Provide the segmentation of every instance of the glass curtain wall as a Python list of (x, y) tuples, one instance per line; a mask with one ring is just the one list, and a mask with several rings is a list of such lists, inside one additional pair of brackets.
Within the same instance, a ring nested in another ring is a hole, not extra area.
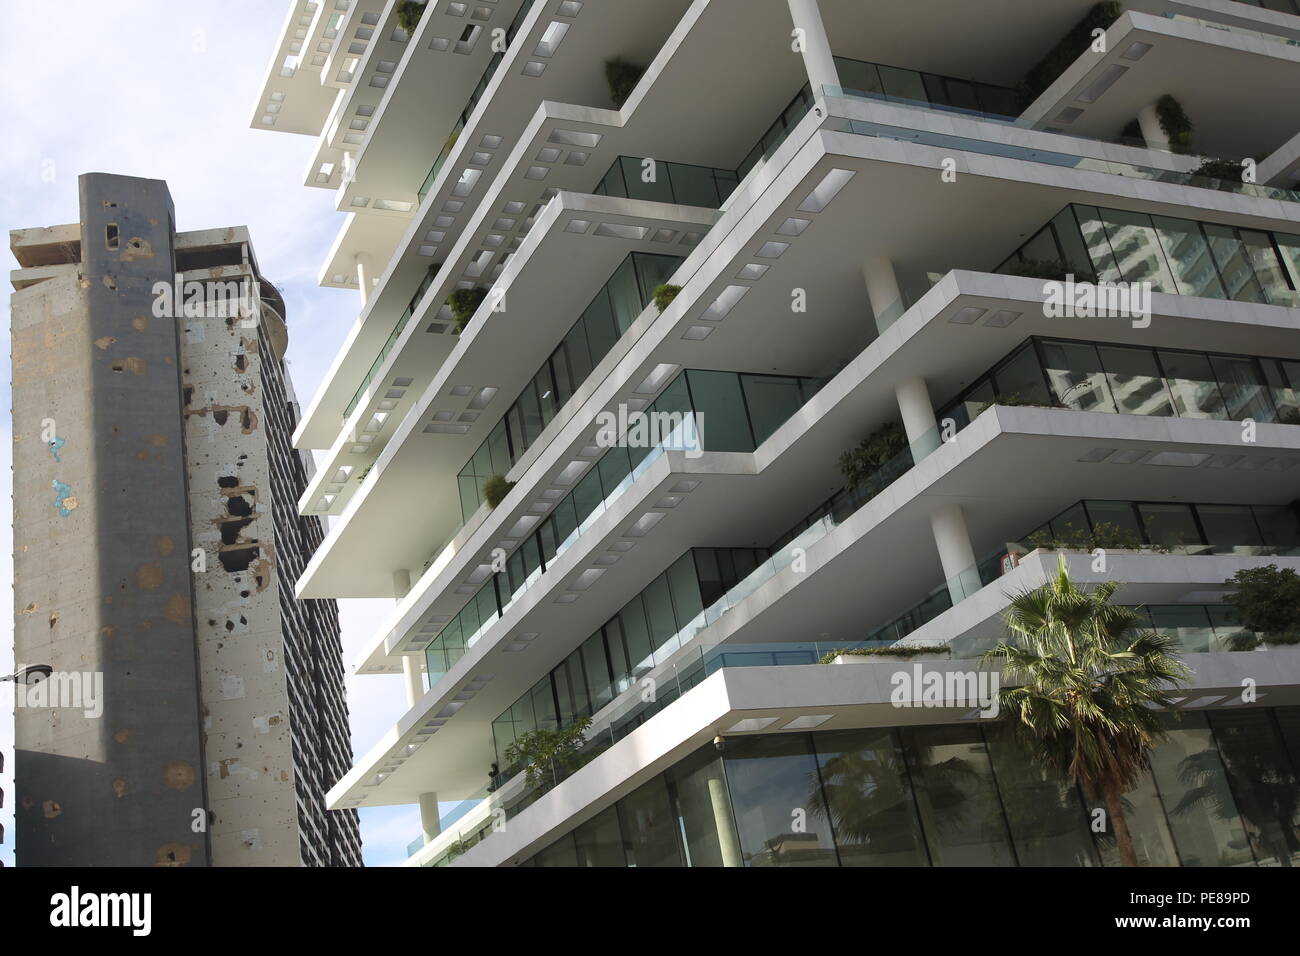
[(659, 161), (619, 155), (593, 191), (593, 194), (709, 208), (719, 208), (737, 187), (739, 180), (736, 171), (688, 164)]
[(991, 404), (1044, 406), (1110, 413), (1242, 421), (1247, 418), (1269, 423), (1300, 424), (1300, 360), (1129, 346), (1032, 337), (940, 409), (939, 419), (951, 418), (962, 428)]
[(655, 287), (666, 282), (682, 261), (680, 257), (633, 252), (624, 260), (506, 412), (458, 475), (462, 517), (466, 522), (482, 504), (482, 485), (495, 474), (505, 475), (534, 442), (557, 413), (652, 300)]
[(994, 270), (1006, 274), (1023, 274), (1030, 265), (1039, 271), (1049, 267), (1063, 278), (1069, 272), (1080, 282), (1148, 282), (1156, 292), (1300, 307), (1300, 236), (1072, 203), (1064, 209)]
[[(1046, 767), (999, 722), (900, 728), (873, 728), (730, 737), (721, 753), (709, 744), (524, 863), (542, 866), (1119, 866), (1119, 852), (1111, 835), (1092, 830), (1099, 808), (1062, 775)], [(1154, 749), (1152, 767), (1123, 798), (1126, 818), (1142, 866), (1225, 866), (1292, 865), (1300, 860), (1300, 792), (1296, 762), (1300, 755), (1300, 706), (1186, 713), (1170, 727), (1170, 739)]]
[(490, 577), (464, 608), (434, 637), (425, 653), (431, 687), (543, 572), (556, 557), (565, 552), (666, 449), (752, 452), (821, 388), (825, 380), (791, 376), (778, 376), (686, 369), (676, 376), (622, 437), (576, 482), (575, 486), (507, 559), (505, 570)]

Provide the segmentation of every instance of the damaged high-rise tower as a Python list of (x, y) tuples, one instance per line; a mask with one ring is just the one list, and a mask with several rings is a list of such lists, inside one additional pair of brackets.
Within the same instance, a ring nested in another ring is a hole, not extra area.
[(296, 502), (311, 476), (311, 459), (290, 447), (298, 409), (283, 359), (287, 338), (282, 297), (260, 274), (243, 227), (177, 233), (169, 189), (160, 181), (90, 173), (80, 179), (81, 223), (11, 232), (11, 249), (21, 268), (12, 274), (15, 656), (18, 665), (48, 664), (55, 671), (47, 683), (20, 687), (16, 714), (16, 852), (19, 865), (360, 865), (360, 843), (355, 811), (326, 811), (323, 797), (351, 762), (336, 602), (294, 599), (293, 584), (324, 531), (318, 518), (298, 516)]

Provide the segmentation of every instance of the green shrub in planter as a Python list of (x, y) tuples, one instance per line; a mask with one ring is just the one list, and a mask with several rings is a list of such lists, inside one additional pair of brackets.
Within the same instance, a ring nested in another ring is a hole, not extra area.
[(1203, 158), (1201, 164), (1191, 171), (1191, 175), (1219, 180), (1219, 190), (1235, 192), (1241, 191), (1244, 183), (1242, 176), (1243, 168), (1240, 162), (1225, 159)]
[(1121, 2), (1099, 2), (1024, 76), (1019, 89), (1022, 108), (1029, 105), (1075, 62), (1082, 53), (1089, 48), (1093, 40), (1092, 33), (1094, 29), (1106, 29), (1117, 20), (1124, 10)]
[(1166, 94), (1157, 99), (1156, 110), (1161, 128), (1173, 152), (1185, 153), (1190, 152), (1194, 127), (1179, 101), (1171, 95)]
[(1236, 588), (1225, 599), (1239, 611), (1244, 626), (1262, 637), (1268, 644), (1291, 644), (1300, 642), (1300, 575), (1293, 569), (1279, 569), (1274, 563), (1263, 567), (1243, 569), (1224, 582)]
[(645, 67), (636, 65), (623, 60), (620, 56), (605, 62), (605, 73), (612, 101), (616, 108), (621, 108), (633, 91), (645, 71)]
[(396, 10), (399, 26), (409, 35), (413, 34), (423, 15), (426, 6), (425, 2), (417, 2), (417, 0), (399, 0)]
[(902, 424), (890, 421), (872, 433), (855, 448), (842, 453), (838, 462), (839, 469), (850, 487), (857, 487), (869, 478), (883, 466), (909, 446)]
[(491, 509), (495, 509), (517, 483), (508, 481), (503, 474), (494, 474), (485, 481), (482, 487), (482, 491), (484, 499)]
[(487, 296), (488, 290), (481, 287), (474, 287), (469, 289), (458, 289), (451, 294), (447, 301), (455, 318), (457, 332), (462, 332)]
[(844, 650), (836, 650), (828, 652), (820, 658), (819, 663), (827, 664), (832, 663), (838, 656), (854, 656), (908, 659), (924, 654), (935, 654), (950, 655), (951, 649), (947, 644), (939, 645), (896, 645), (868, 648), (855, 648)]
[(660, 313), (663, 313), (670, 305), (681, 290), (680, 286), (668, 284), (661, 284), (655, 288), (653, 294), (655, 303)]
[(1000, 270), (1002, 274), (1059, 281), (1064, 282), (1072, 273), (1076, 282), (1093, 281), (1094, 277), (1090, 272), (1081, 274), (1061, 260), (1014, 259), (1005, 264)]

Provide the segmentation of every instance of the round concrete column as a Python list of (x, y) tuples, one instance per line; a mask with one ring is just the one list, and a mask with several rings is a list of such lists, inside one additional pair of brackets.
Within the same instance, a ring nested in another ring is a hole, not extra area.
[(361, 300), (363, 307), (367, 304), (372, 282), (372, 262), (370, 254), (362, 252), (355, 255), (354, 259)]
[(437, 793), (430, 792), (419, 795), (419, 803), (421, 822), (424, 841), (426, 845), (439, 835), (441, 831)]
[(1139, 112), (1137, 117), (1142, 136), (1148, 148), (1168, 151), (1171, 147), (1161, 126), (1155, 104), (1153, 103), (1142, 108)]
[(901, 292), (892, 261), (886, 257), (872, 257), (863, 263), (862, 272), (868, 296), (878, 331), (883, 332), (901, 316), (904, 310)]
[(731, 808), (720, 758), (714, 761), (710, 768), (707, 783), (718, 836), (723, 867), (743, 867), (743, 861), (731, 814)]
[(904, 427), (909, 443), (914, 445), (924, 437), (935, 431), (937, 423), (933, 407), (925, 380), (919, 376), (897, 382), (895, 386), (896, 395)]
[(948, 504), (931, 516), (932, 531), (954, 606), (967, 596), (967, 590), (960, 579), (964, 573), (973, 568), (976, 560), (961, 506), (957, 504)]
[(823, 86), (837, 90), (840, 85), (837, 71), (817, 0), (788, 0), (793, 26), (804, 31), (802, 56), (814, 98), (821, 97)]
[(417, 701), (423, 696), (425, 689), (422, 675), (417, 658), (411, 655), (403, 655), (402, 659), (406, 693), (408, 707), (414, 706)]

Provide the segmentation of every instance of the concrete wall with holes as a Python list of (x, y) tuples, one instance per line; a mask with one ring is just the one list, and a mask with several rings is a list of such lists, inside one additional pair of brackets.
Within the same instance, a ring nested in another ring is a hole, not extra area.
[(13, 293), (12, 316), (16, 661), (21, 665), (50, 664), (57, 673), (101, 675), (102, 714), (68, 697), (15, 709), (16, 856), (20, 865), (202, 866), (210, 862), (207, 835), (196, 819), (206, 805), (189, 553), (190, 547), (179, 401), (179, 345), (176, 323), (152, 316), (153, 286), (173, 270), (174, 218), (169, 192), (163, 182), (89, 173), (80, 179), (81, 225), (78, 242), (48, 243), (39, 279)]
[[(257, 316), (214, 314), (182, 320), (182, 399), (184, 407), (189, 504), (195, 548), (202, 551), (194, 581), (212, 844), (214, 866), (296, 866), (302, 863), (279, 590), (293, 585), (279, 579), (272, 510), (271, 477), (261, 383), (263, 370)], [(213, 267), (181, 274), (185, 282), (256, 282), (245, 252), (243, 265)]]

